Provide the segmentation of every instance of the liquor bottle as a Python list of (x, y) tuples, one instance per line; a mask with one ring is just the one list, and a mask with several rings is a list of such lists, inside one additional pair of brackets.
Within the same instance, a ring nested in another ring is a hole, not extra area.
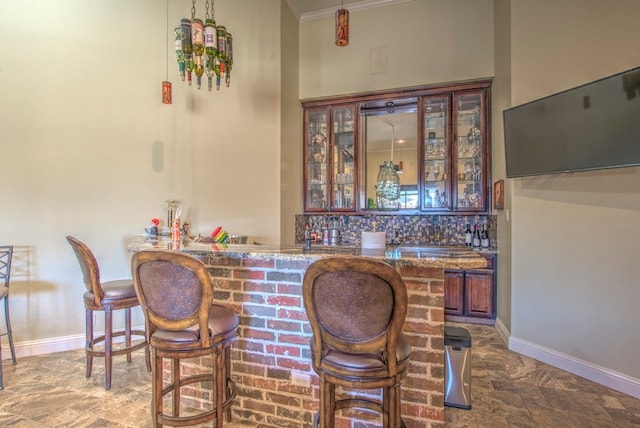
[(482, 228), (481, 241), (481, 247), (487, 249), (485, 248), (489, 248), (490, 244), (488, 229), (486, 224), (483, 224)]
[(466, 225), (465, 236), (464, 234), (465, 241), (465, 245), (469, 247), (473, 246), (472, 245), (473, 234), (470, 227), (470, 223), (467, 222)]
[(201, 78), (204, 73), (204, 66), (202, 56), (205, 51), (204, 27), (201, 19), (195, 18), (192, 22), (191, 30), (192, 46), (194, 58), (193, 57), (197, 86), (199, 90), (201, 87)]
[(473, 235), (472, 244), (474, 248), (479, 248), (481, 244), (480, 232), (479, 231), (478, 224), (475, 224), (474, 226), (474, 230)]
[(185, 79), (185, 61), (184, 54), (182, 48), (182, 41), (183, 35), (181, 27), (177, 26), (174, 30), (175, 36), (174, 42), (175, 46), (176, 59), (178, 64), (179, 72), (182, 81), (186, 80)]
[(322, 244), (326, 246), (329, 245), (329, 229), (328, 224), (325, 223), (322, 233)]
[(306, 224), (306, 227), (304, 233), (305, 244), (305, 248), (311, 248), (311, 226), (308, 224)]
[(193, 84), (192, 83), (192, 74), (193, 66), (192, 57), (193, 49), (192, 42), (191, 21), (188, 19), (181, 19), (181, 27), (183, 35), (182, 42), (182, 50), (184, 54), (185, 58), (185, 67), (187, 72), (187, 76), (189, 85)]

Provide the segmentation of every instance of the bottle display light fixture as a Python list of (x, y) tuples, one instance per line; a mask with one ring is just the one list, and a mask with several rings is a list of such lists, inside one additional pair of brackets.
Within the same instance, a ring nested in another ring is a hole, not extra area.
[(196, 77), (196, 85), (199, 90), (202, 85), (202, 78), (206, 73), (208, 90), (212, 90), (214, 76), (216, 88), (219, 91), (223, 75), (227, 87), (230, 86), (233, 61), (233, 49), (232, 34), (222, 25), (216, 23), (214, 13), (214, 1), (205, 0), (206, 13), (204, 21), (196, 16), (196, 0), (192, 0), (191, 19), (183, 18), (180, 23), (174, 30), (175, 35), (174, 39), (176, 58), (182, 82), (186, 80), (191, 87), (194, 73)]

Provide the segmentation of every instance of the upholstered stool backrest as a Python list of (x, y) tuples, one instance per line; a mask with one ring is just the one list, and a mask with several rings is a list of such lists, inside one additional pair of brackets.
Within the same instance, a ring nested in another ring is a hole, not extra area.
[(397, 271), (390, 265), (380, 260), (365, 257), (345, 256), (324, 257), (311, 264), (307, 270), (303, 282), (303, 295), (305, 308), (313, 333), (314, 364), (320, 367), (324, 356), (331, 347), (344, 353), (361, 354), (380, 354), (388, 363), (389, 374), (396, 373), (396, 358), (385, 358), (389, 355), (396, 356), (398, 338), (405, 320), (407, 308), (407, 296), (405, 283)]
[(210, 276), (203, 263), (194, 257), (181, 253), (165, 251), (142, 251), (135, 254), (132, 259), (132, 271), (136, 292), (147, 321), (151, 323), (150, 327), (151, 333), (158, 327), (166, 330), (179, 331), (195, 326), (199, 326), (202, 345), (208, 348), (209, 344), (208, 317), (213, 300), (213, 288)]
[(322, 328), (326, 333), (349, 342), (361, 342), (371, 340), (385, 333), (389, 326), (394, 312), (394, 300), (393, 289), (389, 283), (369, 272), (358, 272), (350, 270), (340, 270), (321, 274), (315, 280), (312, 297), (316, 310), (318, 321)]

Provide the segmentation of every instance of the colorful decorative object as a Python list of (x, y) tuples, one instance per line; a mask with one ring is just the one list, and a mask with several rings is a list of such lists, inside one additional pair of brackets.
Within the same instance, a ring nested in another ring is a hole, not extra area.
[(201, 88), (202, 77), (206, 74), (208, 82), (208, 91), (212, 90), (214, 76), (216, 81), (216, 90), (220, 89), (221, 80), (223, 76), (227, 87), (230, 85), (233, 56), (232, 36), (225, 26), (216, 23), (214, 16), (214, 1), (206, 0), (206, 16), (204, 21), (195, 17), (196, 11), (196, 0), (192, 0), (191, 19), (186, 18), (182, 19), (180, 25), (176, 26), (174, 30), (175, 35), (174, 39), (176, 58), (180, 75), (182, 81), (187, 80), (190, 87), (192, 84), (193, 76), (195, 72), (197, 89)]
[(343, 2), (341, 2), (341, 8), (336, 11), (335, 20), (335, 44), (340, 47), (346, 47), (349, 43), (349, 11), (343, 7)]

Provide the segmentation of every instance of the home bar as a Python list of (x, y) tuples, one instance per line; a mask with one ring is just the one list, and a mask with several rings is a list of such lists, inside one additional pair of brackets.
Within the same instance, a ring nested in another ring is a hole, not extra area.
[[(408, 295), (408, 311), (403, 331), (409, 339), (412, 349), (409, 372), (402, 384), (402, 416), (407, 427), (441, 426), (444, 420), (444, 269), (462, 269), (485, 268), (486, 260), (472, 251), (456, 248), (392, 248), (380, 251), (355, 248), (314, 246), (310, 248), (198, 243), (184, 239), (179, 250), (197, 257), (208, 267), (215, 289), (215, 302), (232, 308), (241, 316), (238, 337), (233, 347), (231, 371), (238, 393), (232, 410), (234, 419), (269, 426), (297, 428), (310, 426), (318, 407), (318, 390), (317, 377), (311, 368), (309, 341), (311, 334), (302, 299), (301, 284), (307, 267), (314, 261), (329, 255), (362, 255), (381, 259), (395, 267), (406, 283)], [(171, 248), (170, 240), (137, 236), (129, 246), (131, 252), (151, 249), (164, 250)], [(208, 394), (196, 387), (183, 393), (183, 399), (191, 397), (190, 406), (204, 406)], [(350, 424), (344, 418), (339, 426), (349, 426), (360, 418), (367, 422), (377, 415), (361, 412), (349, 412)], [(310, 386), (294, 384), (293, 377), (310, 380)], [(206, 358), (192, 363), (205, 371), (208, 363)]]
[[(0, 66), (3, 214), (0, 242), (0, 288), (0, 425), (145, 427), (153, 424), (159, 377), (170, 375), (151, 363), (140, 339), (153, 329), (135, 286), (132, 261), (140, 254), (180, 257), (193, 254), (205, 262), (197, 272), (207, 292), (201, 307), (220, 301), (228, 323), (199, 348), (198, 365), (215, 375), (223, 349), (225, 370), (237, 386), (224, 428), (308, 427), (314, 414), (326, 415), (326, 372), (317, 369), (316, 320), (306, 306), (304, 274), (337, 255), (368, 255), (356, 259), (385, 261), (407, 281), (409, 299), (398, 374), (389, 375), (403, 402), (391, 405), (395, 422), (399, 406), (407, 426), (626, 426), (640, 423), (640, 298), (638, 252), (640, 234), (640, 50), (639, 1), (403, 0), (141, 0), (133, 2), (65, 0), (1, 0), (0, 27), (6, 59)], [(472, 383), (461, 407), (451, 406), (451, 328), (467, 329)], [(170, 251), (139, 251), (128, 247), (152, 248), (151, 223), (165, 240), (172, 226), (168, 204), (194, 242)], [(217, 412), (221, 388), (218, 376), (197, 388), (185, 385), (184, 406), (205, 408), (204, 388), (211, 390)], [(340, 409), (336, 428), (381, 428), (376, 414)], [(368, 232), (385, 232), (384, 254), (363, 253), (361, 235)], [(452, 254), (468, 250), (487, 264), (476, 268)], [(172, 298), (156, 300), (177, 303), (191, 295), (175, 280)], [(370, 304), (351, 305), (368, 321), (350, 324), (370, 328)], [(229, 242), (204, 243), (219, 228), (228, 232)], [(198, 311), (199, 338), (207, 338), (203, 310)], [(129, 358), (127, 340), (133, 330), (135, 350)], [(156, 291), (170, 277), (156, 274)]]

